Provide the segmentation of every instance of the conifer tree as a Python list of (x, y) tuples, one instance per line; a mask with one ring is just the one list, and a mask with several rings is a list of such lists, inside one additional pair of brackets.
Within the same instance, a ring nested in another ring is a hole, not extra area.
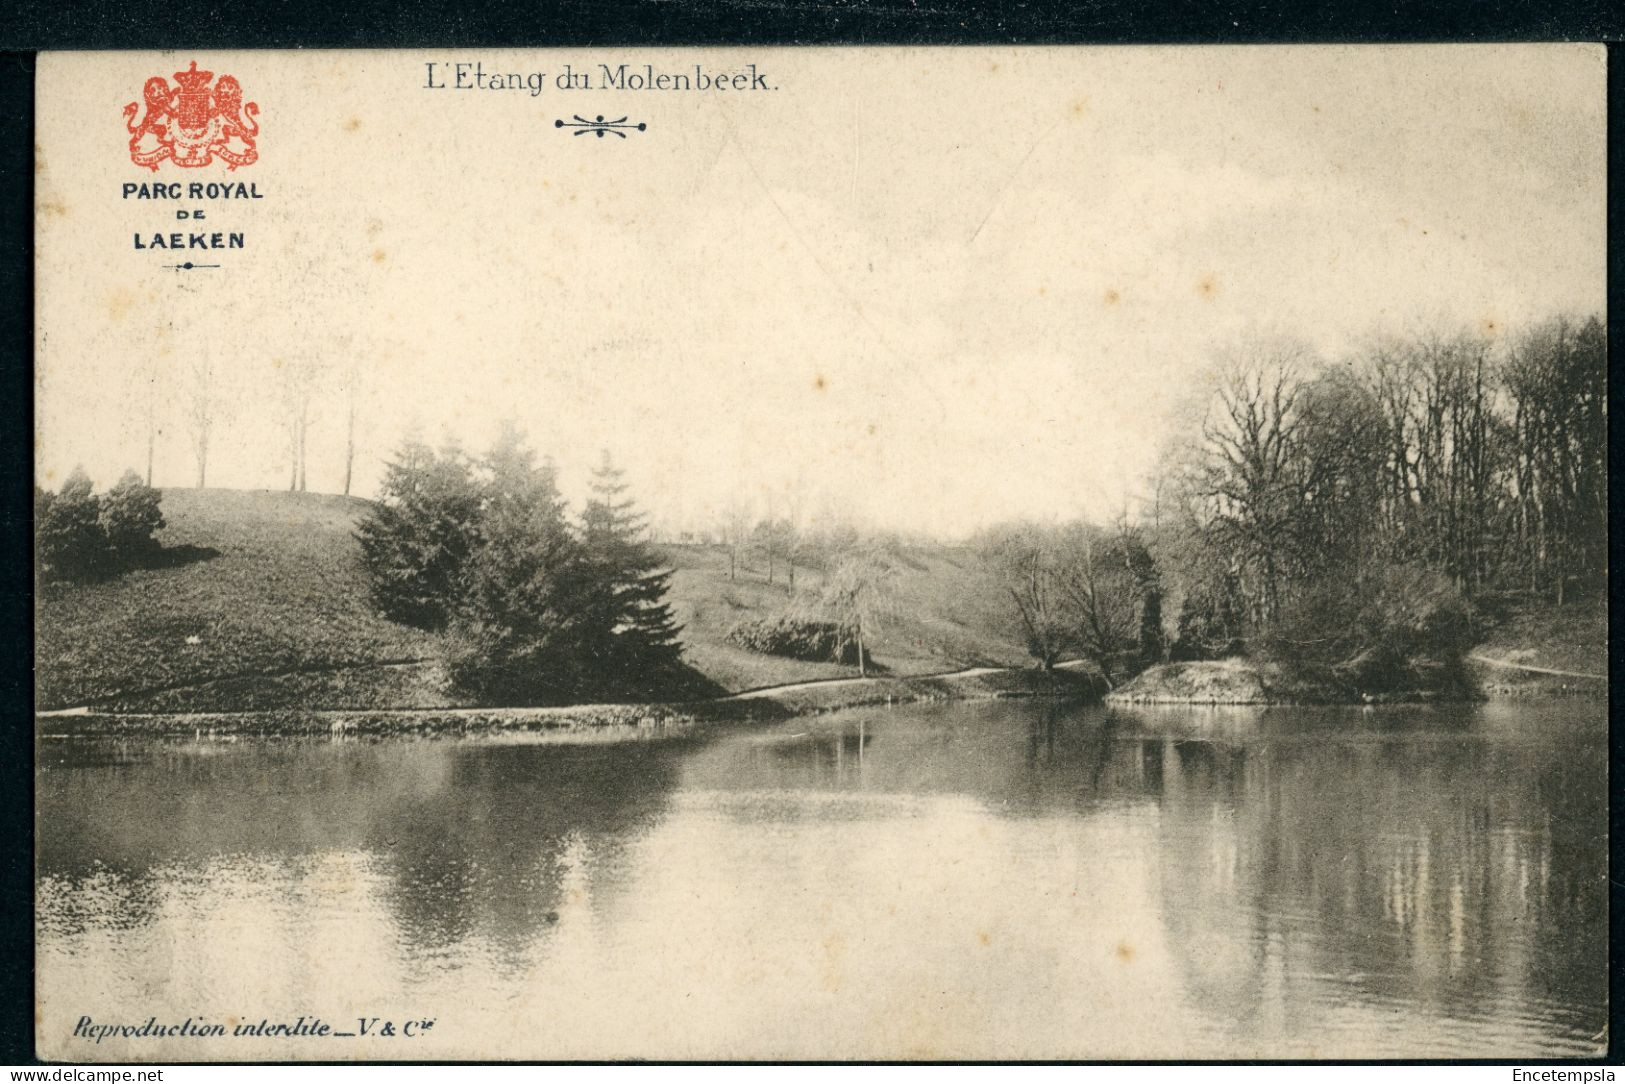
[(590, 658), (602, 635), (592, 578), (567, 523), (552, 463), (537, 464), (518, 429), (509, 423), (482, 462), (481, 503), (476, 545), (462, 579), (452, 626), (455, 649), (450, 661), (453, 679), (488, 703), (535, 703), (566, 699), (590, 684)]
[(437, 454), (416, 435), (409, 435), (393, 461), (387, 464), (380, 497), (359, 524), (356, 534), (370, 579), (374, 601), (387, 617), (422, 628), (444, 627), (459, 593), (464, 565), (472, 551), (480, 496), (475, 486), (467, 459), (454, 445)]
[(586, 556), (599, 590), (598, 604), (603, 607), (604, 626), (612, 632), (608, 655), (604, 660), (618, 679), (632, 679), (675, 663), (680, 655), (679, 628), (665, 599), (672, 574), (644, 540), (645, 520), (628, 497), (623, 475), (605, 450), (591, 480), (591, 494), (581, 517), (581, 534)]

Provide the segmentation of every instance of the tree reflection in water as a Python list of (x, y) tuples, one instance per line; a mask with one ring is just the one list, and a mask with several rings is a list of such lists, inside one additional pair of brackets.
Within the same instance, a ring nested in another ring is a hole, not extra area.
[(38, 873), (51, 898), (41, 920), (70, 937), (109, 919), (131, 928), (151, 920), (165, 885), (225, 857), (250, 856), (298, 879), (320, 855), (364, 855), (382, 875), (384, 896), (402, 941), (431, 956), (478, 933), (518, 959), (535, 933), (558, 921), (566, 867), (577, 866), (600, 899), (608, 899), (620, 882), (613, 875), (622, 850), (660, 815), (687, 742), (680, 738), (660, 742), (507, 744), (437, 741), (335, 742), (288, 741), (253, 745), (71, 743), (49, 750), (40, 767)]
[[(831, 934), (797, 907), (838, 882), (862, 901), (824, 900), (842, 939), (891, 938), (869, 946), (877, 962), (895, 953), (1000, 1001), (975, 1010), (1060, 1013), (1044, 983), (1083, 999), (1119, 974), (1116, 960), (1048, 959), (1057, 944), (1109, 956), (1120, 927), (1140, 935), (1135, 993), (1217, 1053), (1454, 1052), (1488, 1034), (1515, 1050), (1567, 1049), (1601, 1029), (1606, 1011), (1606, 734), (1601, 713), (1563, 704), (1386, 710), (1115, 711), (1030, 701), (863, 710), (644, 741), (520, 745), (452, 740), (156, 744), (66, 743), (43, 749), (38, 791), (41, 940), (71, 982), (116, 963), (138, 971), (169, 953), (167, 934), (142, 941), (123, 932), (210, 920), (227, 926), (248, 892), (264, 915), (267, 884), (288, 897), (275, 912), (290, 931), (320, 908), (347, 908), (322, 935), (342, 939), (357, 929), (393, 959), (372, 985), (427, 984), (459, 970), (469, 992), (500, 977), (512, 996), (587, 997), (607, 1012), (644, 983), (640, 953), (679, 955), (701, 970), (760, 976), (763, 946), (821, 945)], [(1004, 928), (1011, 972), (932, 953), (972, 919)], [(769, 986), (739, 996), (735, 1012), (805, 1010), (812, 992)], [(896, 859), (933, 850), (932, 899), (912, 901)], [(277, 981), (302, 990), (312, 963), (292, 961)], [(228, 970), (235, 958), (192, 954), (187, 966)], [(290, 934), (266, 934), (271, 951), (299, 952)], [(913, 918), (888, 927), (880, 902)], [(1078, 1033), (1079, 1051), (1117, 1038)], [(959, 862), (986, 883), (957, 885)], [(713, 909), (669, 916), (699, 897)], [(854, 987), (853, 1020), (871, 1018)]]

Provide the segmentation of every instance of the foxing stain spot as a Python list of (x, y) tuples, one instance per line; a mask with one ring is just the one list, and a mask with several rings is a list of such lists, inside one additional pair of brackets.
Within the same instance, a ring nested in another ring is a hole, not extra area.
[(1109, 306), (1114, 306), (1120, 303), (1121, 296), (1118, 290), (1114, 288), (1110, 288), (1105, 292), (1104, 299), (1105, 304)]
[(977, 937), (980, 944), (984, 947), (990, 946), (991, 936), (987, 931), (979, 931)]
[(827, 382), (825, 378), (822, 374), (817, 374), (813, 382), (813, 386), (816, 391), (822, 392), (827, 389)]
[(1207, 274), (1198, 280), (1196, 289), (1199, 295), (1205, 300), (1214, 300), (1217, 296), (1219, 287), (1215, 275)]
[(1088, 114), (1088, 103), (1087, 98), (1080, 97), (1071, 103), (1070, 112), (1077, 118)]
[(1038, 289), (1038, 295), (1042, 297), (1047, 295), (1047, 286), (1040, 286)]
[(844, 937), (838, 932), (825, 939), (822, 945), (825, 955), (822, 980), (823, 988), (832, 993), (838, 991), (842, 985), (844, 977), (842, 968), (846, 945)]
[(386, 261), (386, 253), (381, 249), (376, 249), (372, 252), (371, 257), (372, 261), (376, 263), (382, 263)]
[(129, 313), (135, 303), (135, 295), (126, 289), (121, 288), (114, 291), (107, 302), (108, 311), (111, 318), (116, 321), (121, 320)]
[(344, 130), (348, 132), (356, 132), (361, 126), (361, 119), (357, 116), (352, 116), (344, 125)]
[(1115, 953), (1119, 961), (1126, 964), (1132, 962), (1136, 951), (1130, 945), (1125, 942), (1119, 942)]
[(868, 435), (872, 437), (876, 435), (877, 431), (877, 425), (874, 423), (868, 423), (867, 430)]

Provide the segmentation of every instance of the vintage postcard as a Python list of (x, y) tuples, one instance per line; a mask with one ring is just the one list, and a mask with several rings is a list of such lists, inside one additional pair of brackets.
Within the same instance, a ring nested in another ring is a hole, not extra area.
[(46, 54), (38, 60), (36, 156), (37, 1054), (52, 1061), (1550, 1058), (1608, 1049), (1605, 55), (1599, 45), (1377, 47), (303, 51)]

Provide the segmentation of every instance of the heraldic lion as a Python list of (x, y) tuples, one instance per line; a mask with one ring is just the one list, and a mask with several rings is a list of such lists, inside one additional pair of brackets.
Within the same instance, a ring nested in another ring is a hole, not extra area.
[(258, 132), (258, 124), (252, 119), (259, 113), (256, 103), (250, 102), (244, 105), (242, 101), (243, 92), (237, 79), (229, 75), (222, 75), (216, 84), (214, 93), (216, 113), (227, 123), (223, 135), (228, 138), (234, 134), (240, 136), (250, 149), (254, 147), (254, 137)]
[(141, 140), (150, 132), (162, 143), (167, 129), (167, 119), (171, 109), (174, 93), (164, 78), (155, 76), (146, 81), (143, 92), (146, 108), (145, 115), (138, 124), (135, 120), (139, 107), (134, 101), (126, 105), (124, 113), (128, 129), (132, 134), (129, 146), (132, 152), (137, 151)]

